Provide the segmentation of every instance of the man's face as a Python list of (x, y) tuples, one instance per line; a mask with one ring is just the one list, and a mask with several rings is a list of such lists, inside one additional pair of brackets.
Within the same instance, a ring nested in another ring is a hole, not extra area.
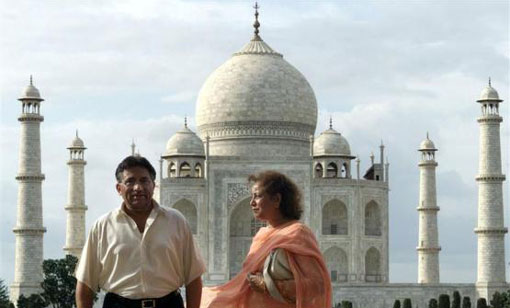
[(116, 188), (120, 196), (122, 196), (125, 205), (129, 211), (140, 213), (144, 213), (151, 209), (152, 203), (152, 198), (155, 185), (153, 180), (151, 178), (149, 173), (145, 168), (139, 167), (133, 167), (123, 171), (121, 183), (116, 183)]

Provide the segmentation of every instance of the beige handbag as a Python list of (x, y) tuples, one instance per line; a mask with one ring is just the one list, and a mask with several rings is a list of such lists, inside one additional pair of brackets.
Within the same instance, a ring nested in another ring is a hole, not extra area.
[(287, 255), (284, 249), (280, 248), (276, 248), (267, 256), (264, 265), (263, 272), (263, 276), (266, 287), (271, 297), (281, 302), (287, 303), (280, 293), (276, 285), (275, 280), (288, 280), (293, 279), (293, 275), (290, 268), (288, 261)]

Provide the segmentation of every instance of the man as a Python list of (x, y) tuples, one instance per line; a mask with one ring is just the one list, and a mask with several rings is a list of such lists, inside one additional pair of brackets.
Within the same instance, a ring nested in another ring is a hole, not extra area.
[(186, 285), (186, 308), (198, 308), (200, 304), (202, 288), (201, 274), (205, 271), (205, 266), (194, 244), (191, 231), (185, 218), (177, 211), (160, 207), (152, 198), (155, 185), (155, 171), (151, 163), (141, 156), (128, 156), (118, 166), (115, 173), (117, 179), (116, 190), (124, 201), (121, 206), (98, 219), (91, 229), (76, 270), (77, 285), (76, 290), (76, 298), (77, 308), (92, 308), (94, 293), (100, 288), (107, 292), (102, 308), (128, 308), (132, 307), (143, 308), (180, 308), (185, 306), (177, 288)]

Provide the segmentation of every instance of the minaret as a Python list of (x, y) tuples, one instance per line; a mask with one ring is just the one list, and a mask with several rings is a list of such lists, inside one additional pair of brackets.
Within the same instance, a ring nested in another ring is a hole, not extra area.
[(64, 249), (65, 253), (75, 256), (79, 258), (85, 241), (85, 214), (87, 207), (85, 204), (85, 195), (84, 191), (85, 187), (84, 173), (84, 169), (86, 162), (84, 159), (84, 152), (86, 148), (83, 142), (78, 136), (78, 132), (76, 132), (76, 136), (72, 141), (68, 149), (70, 153), (69, 161), (66, 163), (69, 167), (68, 182), (68, 188), (67, 205), (64, 207), (67, 212), (66, 243)]
[(418, 283), (427, 284), (439, 283), (440, 279), (439, 270), (439, 252), (441, 248), (439, 245), (438, 236), (437, 213), (439, 209), (436, 198), (436, 174), (435, 170), (438, 165), (435, 159), (435, 153), (437, 150), (427, 134), (427, 138), (420, 144), (419, 152), (421, 152), (421, 158), (419, 163), (420, 177), (420, 181), (419, 204), (417, 208), (419, 215), (419, 237), (417, 250), (418, 254)]
[(508, 230), (504, 226), (502, 183), (505, 179), (501, 167), (500, 132), (500, 124), (503, 120), (499, 113), (499, 103), (501, 103), (497, 92), (492, 86), (489, 78), (489, 84), (482, 92), (477, 102), (481, 104), (481, 115), (477, 120), (480, 126), (479, 157), (479, 173), (476, 178), (478, 185), (478, 221), (475, 230), (478, 240), (477, 288), (480, 296), (489, 299), (495, 291), (502, 290), (499, 288), (507, 288), (505, 284), (505, 260), (504, 237)]
[(41, 171), (40, 124), (44, 119), (40, 114), (40, 104), (43, 100), (37, 88), (33, 84), (30, 76), (30, 84), (23, 90), (20, 99), (22, 107), (22, 112), (18, 119), (21, 125), (20, 136), (18, 173), (16, 177), (18, 184), (17, 221), (13, 231), (16, 237), (14, 279), (10, 289), (10, 300), (15, 303), (21, 294), (27, 296), (31, 294), (41, 292), (43, 251), (43, 235), (46, 230), (43, 226), (42, 205), (42, 182), (45, 178)]

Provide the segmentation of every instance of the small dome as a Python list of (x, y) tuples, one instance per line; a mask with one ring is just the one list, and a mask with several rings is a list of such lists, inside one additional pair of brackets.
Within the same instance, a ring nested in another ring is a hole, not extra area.
[(489, 84), (483, 89), (477, 102), (490, 101), (495, 101), (500, 102), (503, 101), (499, 99), (499, 97), (498, 93), (491, 85), (490, 78), (489, 80)]
[(23, 89), (20, 97), (19, 100), (26, 99), (30, 99), (42, 101), (44, 100), (41, 98), (39, 90), (34, 86), (32, 81), (32, 77), (30, 77), (30, 84), (28, 85)]
[(69, 148), (84, 148), (84, 143), (82, 139), (77, 136), (72, 140), (72, 141), (70, 145), (69, 144)]
[(420, 146), (419, 151), (437, 151), (433, 142), (429, 139), (428, 135), (427, 133), (427, 138), (421, 142)]
[(185, 125), (182, 129), (178, 131), (168, 140), (164, 157), (173, 156), (205, 156), (204, 146), (202, 140), (192, 131)]
[(351, 156), (350, 147), (348, 141), (338, 132), (332, 128), (329, 129), (321, 133), (319, 137), (315, 141), (313, 147), (313, 152), (314, 156), (326, 156), (324, 155), (333, 156)]

